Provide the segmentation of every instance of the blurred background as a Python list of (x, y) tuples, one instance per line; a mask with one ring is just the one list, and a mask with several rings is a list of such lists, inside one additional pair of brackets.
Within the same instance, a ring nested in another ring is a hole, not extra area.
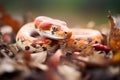
[(110, 12), (114, 15), (118, 15), (120, 12), (120, 0), (0, 0), (0, 5), (2, 5), (5, 9), (13, 18), (21, 20), (22, 15), (28, 12), (31, 12), (34, 17), (41, 16), (48, 16), (54, 18), (55, 18), (66, 21), (68, 25), (68, 26), (72, 27), (77, 26), (86, 26), (90, 21), (94, 21), (96, 26), (98, 26), (102, 24), (106, 24), (108, 21), (108, 17), (107, 19), (108, 13), (108, 11), (112, 11)]

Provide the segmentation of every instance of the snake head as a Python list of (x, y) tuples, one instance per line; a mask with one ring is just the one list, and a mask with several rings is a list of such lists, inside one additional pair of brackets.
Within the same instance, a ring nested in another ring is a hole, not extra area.
[(61, 39), (66, 39), (71, 37), (72, 33), (67, 26), (67, 25), (64, 21), (56, 20), (58, 19), (54, 19), (47, 17), (43, 16), (39, 16), (41, 17), (37, 17), (34, 21), (35, 27), (35, 29), (36, 27), (41, 36), (44, 36), (49, 38), (58, 40)]

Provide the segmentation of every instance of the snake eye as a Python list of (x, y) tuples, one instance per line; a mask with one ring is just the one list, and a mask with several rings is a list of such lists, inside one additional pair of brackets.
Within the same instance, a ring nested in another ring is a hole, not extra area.
[(52, 29), (52, 34), (55, 34), (53, 33), (57, 31), (57, 26), (53, 26)]
[(57, 31), (57, 26), (53, 26), (52, 28), (54, 32)]

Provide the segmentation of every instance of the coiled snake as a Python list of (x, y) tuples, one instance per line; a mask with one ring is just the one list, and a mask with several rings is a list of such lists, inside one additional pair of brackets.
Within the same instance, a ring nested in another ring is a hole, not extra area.
[(16, 38), (16, 42), (17, 46), (23, 50), (28, 50), (33, 53), (44, 51), (53, 51), (57, 49), (60, 45), (64, 45), (65, 43), (65, 48), (69, 48), (69, 49), (78, 51), (82, 48), (87, 46), (89, 44), (93, 44), (97, 42), (101, 42), (102, 36), (100, 32), (96, 30), (86, 29), (75, 28), (69, 29), (67, 26), (66, 22), (55, 19), (53, 19), (48, 17), (42, 16), (37, 17), (34, 21), (35, 22), (28, 23), (26, 24), (22, 27), (21, 28), (18, 32)]

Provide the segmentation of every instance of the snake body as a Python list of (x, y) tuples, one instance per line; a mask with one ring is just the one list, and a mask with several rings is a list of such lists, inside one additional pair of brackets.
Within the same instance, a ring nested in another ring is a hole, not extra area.
[(87, 47), (92, 45), (93, 44), (97, 43), (101, 43), (101, 41), (103, 38), (100, 32), (96, 30), (90, 29), (76, 28), (71, 28), (72, 34), (73, 34), (68, 40), (67, 38), (66, 45), (67, 50), (74, 51), (81, 51), (83, 49), (87, 48)]
[(97, 42), (101, 42), (102, 36), (99, 31), (95, 30), (87, 29), (78, 29), (80, 28), (76, 29), (70, 29), (68, 28), (66, 23), (63, 21), (58, 20), (43, 16), (41, 16), (37, 17), (34, 21), (35, 22), (28, 23), (21, 27), (21, 28), (18, 32), (16, 38), (16, 42), (17, 46), (23, 50), (28, 50), (33, 53), (44, 51), (53, 51), (59, 47), (61, 45), (66, 44), (65, 48), (72, 49), (70, 50), (75, 50), (79, 51), (80, 50), (84, 47), (87, 47), (88, 44), (93, 44)]

